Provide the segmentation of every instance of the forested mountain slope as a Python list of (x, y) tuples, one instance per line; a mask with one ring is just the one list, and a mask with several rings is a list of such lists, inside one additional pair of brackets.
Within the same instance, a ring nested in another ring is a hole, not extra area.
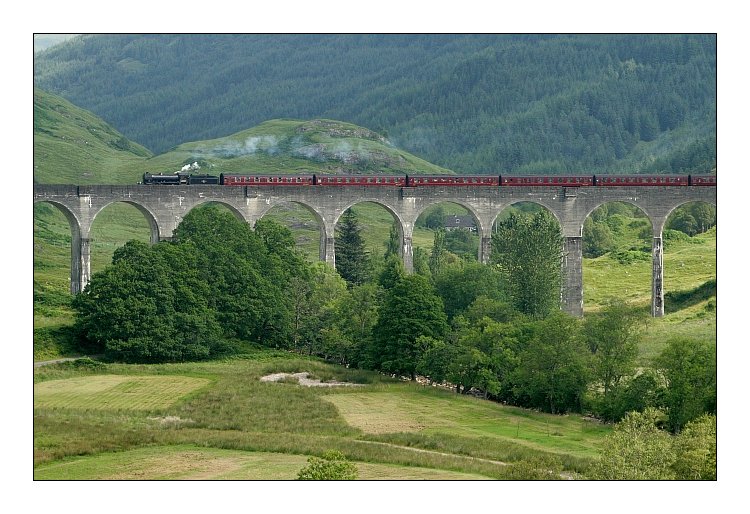
[(459, 172), (548, 173), (552, 172), (711, 171), (716, 161), (716, 35), (183, 35), (165, 35), (102, 35), (78, 37), (35, 56), (35, 84), (99, 115), (131, 139), (158, 153), (185, 142), (223, 137), (276, 118), (341, 120), (376, 130), (395, 145), (434, 163)]

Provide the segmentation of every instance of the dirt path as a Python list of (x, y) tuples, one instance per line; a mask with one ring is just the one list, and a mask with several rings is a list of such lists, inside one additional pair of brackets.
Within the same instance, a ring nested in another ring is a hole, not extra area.
[(35, 368), (47, 365), (55, 364), (63, 362), (74, 361), (83, 358), (88, 358), (95, 359), (102, 356), (100, 355), (94, 355), (90, 356), (83, 356), (67, 358), (63, 358), (45, 361), (37, 361), (33, 363)]
[(370, 441), (358, 439), (357, 442), (375, 445), (385, 446), (405, 450), (410, 450), (416, 452), (451, 457), (461, 458), (474, 461), (479, 461), (507, 467), (508, 463), (500, 461), (468, 456), (459, 454), (447, 453), (400, 445), (389, 443), (374, 441)]

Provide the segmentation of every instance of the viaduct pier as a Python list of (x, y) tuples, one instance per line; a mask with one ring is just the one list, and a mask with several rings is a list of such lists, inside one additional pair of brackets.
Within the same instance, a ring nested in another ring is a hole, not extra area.
[(335, 267), (335, 226), (343, 212), (357, 203), (371, 202), (381, 205), (393, 216), (399, 229), (400, 251), (406, 270), (413, 269), (412, 236), (417, 217), (429, 206), (444, 202), (456, 203), (466, 208), (474, 218), (480, 239), (478, 258), (481, 263), (488, 263), (493, 223), (503, 210), (517, 202), (532, 202), (547, 208), (558, 219), (564, 238), (561, 308), (576, 317), (583, 314), (582, 236), (584, 220), (598, 207), (609, 202), (625, 202), (636, 206), (644, 212), (651, 222), (653, 232), (652, 253), (652, 316), (664, 316), (662, 232), (668, 217), (674, 209), (688, 202), (700, 201), (716, 206), (716, 186), (644, 186), (541, 187), (433, 186), (427, 187), (373, 186), (241, 186), (201, 185), (179, 186), (139, 185), (113, 186), (40, 185), (34, 184), (34, 202), (46, 202), (58, 208), (68, 220), (72, 234), (70, 291), (75, 294), (83, 290), (90, 278), (90, 232), (93, 221), (102, 210), (113, 203), (124, 202), (133, 205), (144, 215), (150, 226), (152, 243), (171, 239), (175, 228), (191, 209), (207, 202), (217, 202), (226, 206), (240, 219), (252, 225), (274, 207), (292, 203), (302, 205), (317, 219), (320, 229), (320, 259)]

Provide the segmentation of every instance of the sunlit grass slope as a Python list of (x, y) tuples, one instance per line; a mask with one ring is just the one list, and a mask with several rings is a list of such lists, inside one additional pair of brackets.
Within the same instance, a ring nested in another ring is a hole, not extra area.
[[(308, 457), (335, 448), (357, 464), (362, 479), (427, 479), (502, 478), (507, 464), (539, 456), (557, 456), (568, 472), (583, 472), (609, 428), (575, 415), (552, 416), (459, 395), (449, 391), (398, 382), (375, 373), (343, 368), (277, 351), (247, 349), (242, 358), (210, 362), (155, 365), (118, 365), (82, 361), (35, 368), (34, 422), (35, 479), (192, 479), (196, 478), (235, 479), (293, 478)], [(310, 388), (291, 383), (261, 383), (261, 376), (280, 371), (307, 371), (323, 379), (366, 384), (355, 388)]]
[[(646, 318), (639, 358), (640, 365), (647, 365), (665, 346), (667, 339), (675, 337), (685, 337), (716, 342), (717, 302), (715, 288), (706, 296), (698, 296), (695, 301), (681, 304), (674, 299), (675, 295), (689, 295), (691, 291), (697, 290), (716, 281), (717, 273), (716, 226), (705, 233), (665, 242), (663, 260), (665, 300), (665, 316), (660, 318)], [(610, 298), (619, 298), (643, 309), (644, 313), (649, 313), (651, 305), (652, 268), (651, 255), (644, 253), (644, 258), (623, 263), (610, 253), (595, 259), (584, 259), (583, 267), (585, 312), (596, 311)]]
[[(294, 480), (299, 472), (307, 463), (306, 455), (230, 450), (180, 445), (143, 448), (121, 452), (71, 458), (38, 467), (34, 473), (35, 480)], [(355, 462), (359, 480), (488, 480), (486, 476), (475, 474), (421, 467)]]
[(268, 173), (272, 174), (307, 173), (402, 174), (406, 173), (425, 174), (446, 174), (452, 171), (432, 164), (395, 147), (384, 137), (368, 129), (340, 121), (318, 119), (309, 121), (293, 120), (270, 120), (259, 125), (222, 138), (186, 143), (148, 160), (148, 172), (175, 172), (186, 163), (198, 162), (203, 172), (217, 175), (221, 173)]
[(131, 182), (133, 177), (132, 167), (144, 162), (151, 154), (147, 149), (127, 139), (101, 119), (61, 98), (34, 88), (34, 181), (38, 183), (81, 184), (114, 184)]
[(500, 442), (507, 442), (543, 451), (555, 451), (581, 457), (596, 455), (599, 440), (609, 430), (599, 423), (585, 420), (578, 416), (554, 416), (500, 405), (483, 400), (441, 391), (421, 391), (411, 388), (391, 386), (387, 391), (371, 392), (348, 392), (325, 397), (335, 405), (349, 424), (368, 434), (381, 436), (385, 434), (407, 433), (438, 437), (444, 436)]

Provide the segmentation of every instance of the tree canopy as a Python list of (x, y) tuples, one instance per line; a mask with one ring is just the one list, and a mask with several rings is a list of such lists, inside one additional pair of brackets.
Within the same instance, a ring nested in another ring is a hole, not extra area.
[(545, 209), (532, 214), (520, 212), (512, 212), (506, 219), (496, 222), (496, 230), (492, 237), (491, 263), (496, 264), (503, 277), (507, 292), (515, 308), (525, 314), (542, 319), (559, 306), (562, 277), (562, 236), (560, 227), (556, 219)]
[(427, 279), (419, 275), (407, 275), (399, 278), (392, 287), (386, 291), (377, 322), (373, 329), (375, 364), (377, 368), (387, 372), (403, 375), (414, 376), (417, 364), (424, 350), (417, 343), (421, 336), (425, 336), (439, 339), (444, 336), (448, 328), (446, 316), (444, 312), (442, 300), (437, 295)]
[(255, 231), (230, 213), (215, 206), (192, 209), (174, 232), (174, 242), (163, 242), (153, 245), (131, 241), (115, 252), (111, 266), (93, 275), (85, 290), (73, 300), (77, 315), (76, 326), (84, 338), (115, 358), (128, 361), (153, 362), (188, 360), (210, 357), (223, 349), (223, 341), (234, 338), (263, 342), (270, 345), (286, 346), (292, 331), (292, 304), (288, 286), (293, 276), (307, 276), (309, 272), (294, 248), (294, 242), (285, 228), (267, 222), (261, 223)]

